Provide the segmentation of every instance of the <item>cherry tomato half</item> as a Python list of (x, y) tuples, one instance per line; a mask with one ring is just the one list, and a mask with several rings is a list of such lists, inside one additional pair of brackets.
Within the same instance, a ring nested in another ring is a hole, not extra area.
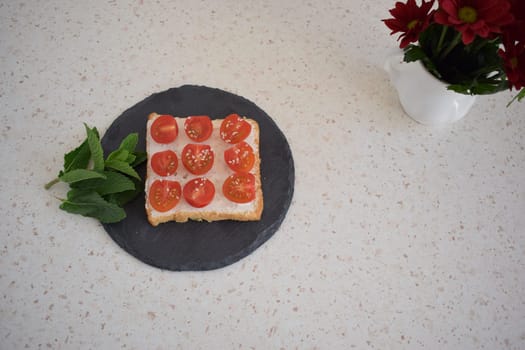
[(251, 131), (251, 124), (237, 114), (229, 114), (222, 122), (220, 128), (220, 136), (224, 141), (228, 143), (233, 144), (240, 142), (247, 138)]
[(184, 185), (183, 190), (183, 195), (186, 201), (192, 206), (197, 208), (201, 208), (209, 204), (212, 200), (215, 194), (215, 187), (213, 183), (209, 180), (205, 178), (202, 177), (198, 178), (192, 179)]
[(152, 122), (151, 128), (151, 135), (153, 139), (158, 143), (164, 144), (169, 143), (175, 140), (178, 134), (178, 126), (176, 120), (170, 115), (161, 115)]
[(234, 145), (224, 151), (224, 158), (227, 165), (233, 170), (237, 172), (249, 172), (253, 168), (255, 161), (255, 155), (253, 149), (249, 144), (244, 141), (242, 141)]
[(255, 176), (250, 173), (234, 173), (227, 178), (224, 183), (222, 188), (224, 196), (229, 200), (233, 202), (240, 203), (249, 203), (255, 199)]
[(195, 175), (202, 175), (209, 171), (213, 165), (214, 159), (214, 153), (210, 146), (205, 144), (187, 144), (183, 149), (181, 155), (181, 159), (184, 166), (188, 171)]
[(152, 184), (150, 188), (148, 198), (149, 202), (154, 209), (160, 212), (165, 212), (175, 207), (179, 203), (181, 196), (181, 187), (180, 183), (176, 181), (166, 180), (155, 180)]
[(161, 176), (173, 175), (176, 171), (178, 167), (178, 159), (176, 153), (170, 150), (158, 152), (151, 157), (151, 166), (155, 173)]
[(186, 118), (184, 125), (184, 129), (187, 136), (195, 142), (202, 142), (206, 140), (211, 136), (213, 129), (212, 121), (208, 116), (202, 115), (204, 116), (190, 116)]

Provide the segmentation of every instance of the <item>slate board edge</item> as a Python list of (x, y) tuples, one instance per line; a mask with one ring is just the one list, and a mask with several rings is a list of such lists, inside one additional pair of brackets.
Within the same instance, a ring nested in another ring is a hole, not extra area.
[[(142, 255), (140, 259), (137, 257), (138, 251), (131, 246), (126, 244), (125, 240), (119, 236), (114, 234), (113, 229), (111, 224), (103, 224), (105, 229), (115, 242), (129, 254), (146, 264), (160, 269), (166, 271), (207, 271), (219, 269), (234, 264), (252, 253), (273, 236), (273, 235), (280, 227), (287, 213), (293, 197), (295, 176), (295, 172), (293, 159), (290, 148), (285, 136), (278, 127), (273, 119), (265, 112), (251, 101), (243, 97), (227, 91), (200, 85), (181, 85), (183, 86), (170, 88), (164, 91), (154, 93), (137, 103), (120, 114), (122, 116), (137, 108), (143, 104), (147, 104), (152, 99), (161, 94), (168, 94), (173, 90), (184, 88), (202, 88), (216, 91), (218, 93), (224, 93), (235, 96), (237, 98), (261, 111), (263, 115), (268, 119), (265, 121), (272, 125), (278, 132), (288, 145), (287, 151), (290, 160), (288, 172), (288, 183), (290, 183), (287, 196), (287, 200), (283, 203), (284, 209), (280, 214), (279, 218), (272, 223), (272, 225), (266, 228), (263, 234), (259, 235), (253, 242), (244, 249), (235, 254), (227, 256), (213, 263), (207, 262), (205, 266), (201, 265), (197, 262), (188, 263), (177, 268), (167, 268), (158, 264), (153, 260)], [(118, 116), (107, 130), (120, 122)], [(138, 196), (144, 196), (143, 192)]]

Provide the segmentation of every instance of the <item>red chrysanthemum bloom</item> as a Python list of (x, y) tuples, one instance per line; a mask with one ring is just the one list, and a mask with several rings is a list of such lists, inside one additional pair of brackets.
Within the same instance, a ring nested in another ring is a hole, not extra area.
[(516, 20), (525, 20), (525, 2), (522, 0), (508, 0), (511, 6), (511, 12), (514, 16)]
[(514, 18), (510, 12), (510, 3), (506, 0), (440, 0), (439, 5), (439, 9), (434, 16), (435, 22), (445, 25), (452, 26), (457, 30), (462, 33), (462, 40), (465, 45), (469, 44), (474, 40), (477, 35), (483, 38), (487, 38), (491, 33), (502, 33), (502, 27), (513, 22)]
[(425, 30), (428, 26), (432, 16), (429, 12), (434, 4), (434, 0), (427, 2), (423, 0), (421, 6), (417, 6), (415, 0), (408, 0), (406, 4), (401, 2), (396, 2), (395, 7), (388, 12), (395, 18), (382, 20), (386, 26), (392, 30), (391, 35), (398, 33), (402, 33), (397, 40), (401, 40), (400, 48), (406, 47), (409, 43), (417, 41), (421, 32)]
[(508, 25), (503, 28), (503, 34), (504, 40), (509, 41), (520, 41), (525, 42), (525, 0), (508, 0), (511, 6), (510, 12), (514, 17), (514, 21)]
[(525, 87), (525, 42), (520, 42), (516, 43), (512, 42), (507, 42), (503, 45), (505, 50), (500, 49), (498, 53), (503, 58), (505, 66), (505, 71), (509, 82), (510, 88), (514, 87), (516, 90), (520, 90), (521, 88)]

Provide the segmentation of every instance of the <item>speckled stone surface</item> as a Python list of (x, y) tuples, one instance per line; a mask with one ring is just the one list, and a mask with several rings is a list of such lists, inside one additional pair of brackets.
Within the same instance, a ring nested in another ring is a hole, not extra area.
[[(434, 129), (415, 123), (404, 114), (382, 65), (395, 42), (379, 19), (386, 18), (394, 1), (127, 1), (0, 1), (0, 99), (2, 167), (0, 183), (2, 221), (0, 239), (0, 349), (392, 349), (525, 349), (525, 116), (523, 103), (504, 107), (513, 95), (507, 92), (479, 98), (470, 113), (459, 123)], [(155, 92), (186, 84), (216, 87), (248, 98), (268, 113), (286, 135), (294, 156), (296, 180), (293, 202), (278, 232), (254, 253), (226, 268), (205, 272), (167, 272), (145, 265), (120, 249), (96, 221), (59, 211), (57, 197), (64, 196), (64, 185), (45, 192), (43, 185), (54, 177), (62, 165), (62, 155), (84, 138), (83, 121), (104, 131), (126, 109)]]

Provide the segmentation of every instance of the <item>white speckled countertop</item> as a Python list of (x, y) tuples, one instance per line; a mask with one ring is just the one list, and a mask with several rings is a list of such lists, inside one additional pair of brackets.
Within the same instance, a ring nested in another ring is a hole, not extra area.
[[(403, 112), (382, 65), (395, 40), (379, 19), (387, 17), (394, 1), (148, 1), (94, 1), (25, 0), (0, 2), (0, 87), (2, 171), (0, 177), (2, 223), (0, 230), (0, 349), (525, 349), (525, 116), (523, 103), (504, 108), (511, 95), (507, 92), (480, 98), (465, 119), (447, 127), (431, 128), (413, 122)], [(243, 95), (267, 112), (285, 133), (294, 155), (296, 174), (295, 196), (280, 230), (256, 252), (234, 264), (215, 271), (179, 273), (159, 270), (136, 260), (115, 244), (97, 221), (61, 212), (54, 196), (62, 194), (60, 186), (46, 192), (42, 185), (53, 178), (62, 165), (62, 155), (84, 138), (83, 121), (104, 131), (121, 112), (153, 93), (184, 84), (207, 85)]]

